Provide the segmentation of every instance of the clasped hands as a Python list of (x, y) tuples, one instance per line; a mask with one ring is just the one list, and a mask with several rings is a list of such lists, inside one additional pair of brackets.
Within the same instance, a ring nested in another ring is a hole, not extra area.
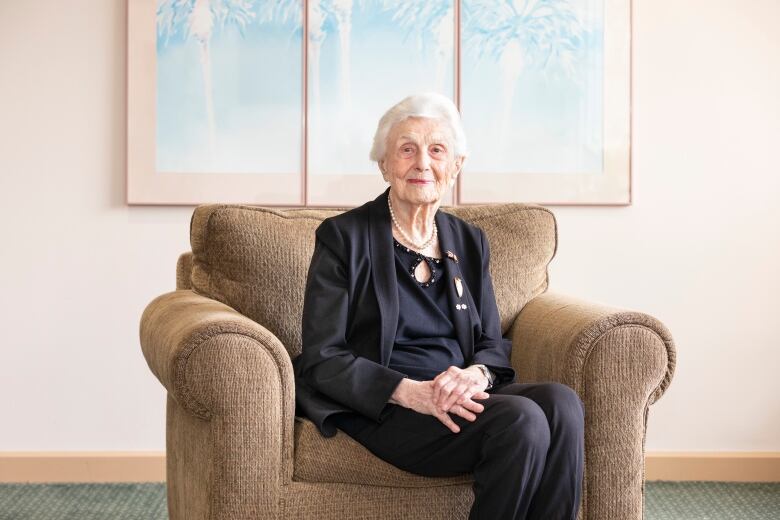
[(434, 416), (455, 433), (460, 432), (460, 428), (452, 419), (448, 413), (453, 413), (472, 422), (476, 420), (476, 414), (484, 411), (484, 406), (472, 399), (487, 399), (490, 395), (484, 391), (489, 383), (487, 379), (477, 367), (468, 367), (464, 369), (451, 365), (447, 370), (443, 371), (430, 381), (416, 381), (405, 377), (398, 386), (389, 401), (421, 413)]

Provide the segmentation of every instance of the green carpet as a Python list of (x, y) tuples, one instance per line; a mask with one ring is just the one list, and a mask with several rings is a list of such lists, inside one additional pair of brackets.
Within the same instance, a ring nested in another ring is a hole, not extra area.
[(167, 512), (165, 484), (156, 483), (73, 484), (0, 484), (0, 520), (163, 520), (168, 518)]
[(688, 482), (650, 481), (645, 484), (645, 520), (674, 520), (678, 519), (691, 520), (780, 520), (780, 483), (710, 482), (694, 481)]
[[(167, 520), (165, 484), (147, 483), (121, 483), (117, 484), (0, 484), (0, 520)], [(646, 520), (780, 520), (780, 483), (669, 482), (663, 481), (646, 482)]]

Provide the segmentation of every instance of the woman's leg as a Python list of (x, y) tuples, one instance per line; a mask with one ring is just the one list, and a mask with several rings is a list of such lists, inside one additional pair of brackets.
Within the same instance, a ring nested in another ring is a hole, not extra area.
[(548, 421), (550, 432), (550, 446), (541, 482), (532, 500), (527, 518), (531, 520), (553, 519), (574, 520), (579, 507), (584, 469), (584, 404), (574, 390), (567, 386), (559, 383), (550, 382), (534, 384), (510, 384), (496, 390), (497, 393), (522, 396), (533, 400), (543, 411)]
[(407, 471), (428, 476), (447, 476), (473, 472), (475, 500), (470, 515), (471, 519), (521, 519), (526, 518), (537, 490), (543, 481), (547, 457), (551, 442), (548, 420), (542, 408), (532, 400), (514, 393), (520, 389), (503, 387), (481, 402), (485, 407), (473, 423), (455, 415), (453, 419), (461, 428), (460, 433), (453, 433), (437, 419), (396, 405), (381, 423), (365, 420), (359, 429), (353, 430), (355, 439), (379, 457)]

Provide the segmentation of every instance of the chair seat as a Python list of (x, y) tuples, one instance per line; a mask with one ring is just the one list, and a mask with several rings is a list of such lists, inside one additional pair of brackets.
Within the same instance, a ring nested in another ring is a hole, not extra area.
[(468, 474), (437, 478), (417, 475), (398, 468), (376, 456), (358, 442), (339, 429), (334, 437), (327, 438), (322, 436), (313, 422), (308, 419), (295, 416), (294, 480), (308, 482), (331, 483), (346, 483), (362, 485), (400, 487), (430, 487), (455, 485), (473, 482), (473, 474)]

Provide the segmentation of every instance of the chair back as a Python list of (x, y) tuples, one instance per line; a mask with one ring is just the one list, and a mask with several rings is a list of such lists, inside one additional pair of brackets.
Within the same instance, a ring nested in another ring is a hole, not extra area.
[[(234, 204), (207, 204), (196, 207), (191, 220), (190, 237), (192, 252), (181, 255), (177, 264), (177, 289), (191, 289), (198, 293), (226, 304), (265, 327), (279, 338), (293, 359), (301, 352), (301, 319), (306, 276), (314, 247), (314, 233), (321, 221), (347, 209), (280, 209)], [(556, 221), (551, 211), (538, 205), (512, 203), (490, 205), (447, 207), (439, 208), (483, 229), (489, 241), (491, 252), (491, 271), (503, 333), (507, 332), (518, 313), (530, 299), (545, 291), (548, 286), (548, 266), (555, 254), (557, 243)]]

